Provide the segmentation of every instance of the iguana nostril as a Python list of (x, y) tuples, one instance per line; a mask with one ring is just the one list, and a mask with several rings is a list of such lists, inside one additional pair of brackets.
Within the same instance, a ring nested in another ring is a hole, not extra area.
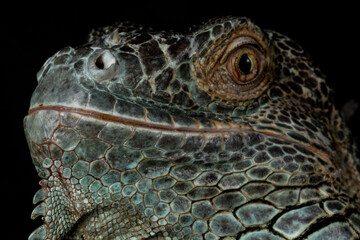
[(96, 61), (95, 63), (96, 67), (100, 69), (104, 69), (104, 64), (102, 56), (99, 56)]
[(108, 80), (114, 77), (119, 71), (119, 65), (114, 55), (107, 49), (104, 50), (102, 49), (98, 50), (96, 50), (90, 57), (88, 61), (88, 70), (90, 74), (90, 75), (94, 80), (99, 81)]
[(107, 69), (112, 65), (116, 63), (116, 59), (115, 58), (112, 54), (107, 51), (106, 51), (98, 57), (95, 62), (95, 65), (97, 68), (102, 70)]

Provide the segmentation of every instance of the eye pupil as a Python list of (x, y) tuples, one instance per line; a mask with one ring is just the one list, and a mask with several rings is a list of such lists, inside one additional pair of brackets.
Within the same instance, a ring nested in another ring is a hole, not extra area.
[(238, 65), (239, 70), (244, 74), (247, 75), (247, 74), (251, 73), (252, 67), (252, 62), (250, 58), (247, 54), (243, 54), (239, 60)]

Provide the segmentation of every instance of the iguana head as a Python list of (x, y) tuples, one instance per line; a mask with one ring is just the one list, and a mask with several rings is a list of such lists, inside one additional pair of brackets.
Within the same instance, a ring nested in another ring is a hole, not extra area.
[[(221, 237), (266, 237), (274, 239), (324, 236), (333, 229), (347, 236), (358, 236), (359, 227), (356, 223), (360, 217), (358, 212), (359, 174), (356, 170), (346, 129), (333, 105), (330, 91), (321, 72), (297, 44), (285, 36), (269, 30), (264, 30), (245, 18), (230, 17), (214, 19), (186, 33), (154, 32), (135, 26), (123, 23), (93, 31), (87, 43), (77, 48), (66, 47), (48, 59), (38, 74), (38, 85), (32, 96), (29, 113), (24, 122), (26, 135), (34, 164), (41, 179), (41, 188), (34, 197), (34, 203), (39, 203), (31, 217), (43, 216), (44, 224), (32, 233), (29, 239), (217, 239)], [(335, 224), (331, 224), (335, 208), (340, 209)]]

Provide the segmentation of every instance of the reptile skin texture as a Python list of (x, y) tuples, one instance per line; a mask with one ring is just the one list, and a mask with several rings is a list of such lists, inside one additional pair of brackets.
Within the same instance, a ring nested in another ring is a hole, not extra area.
[(41, 189), (34, 196), (33, 203), (37, 204), (30, 218), (42, 217), (44, 223), (29, 236), (29, 240), (58, 239), (94, 240), (99, 239), (164, 239), (168, 240), (185, 239), (199, 240), (236, 239), (250, 240), (261, 239), (273, 240), (288, 239), (360, 239), (360, 161), (355, 155), (356, 147), (342, 118), (334, 106), (332, 91), (326, 83), (325, 77), (300, 46), (287, 37), (274, 31), (262, 29), (246, 18), (236, 17), (224, 17), (210, 20), (183, 33), (156, 31), (124, 22), (92, 31), (86, 43), (76, 48), (66, 47), (48, 59), (37, 75), (38, 85), (32, 96), (29, 113), (24, 120), (24, 127), (34, 166), (40, 178)]

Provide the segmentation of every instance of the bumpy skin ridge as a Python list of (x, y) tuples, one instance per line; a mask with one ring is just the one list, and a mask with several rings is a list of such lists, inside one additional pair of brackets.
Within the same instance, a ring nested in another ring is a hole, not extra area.
[[(325, 77), (311, 61), (301, 47), (285, 36), (273, 31), (261, 29), (246, 18), (229, 17), (210, 20), (186, 33), (158, 32), (128, 23), (122, 23), (92, 31), (84, 46), (64, 48), (49, 59), (38, 73), (38, 86), (32, 96), (29, 113), (24, 120), (24, 127), (34, 165), (41, 179), (41, 189), (35, 194), (32, 218), (42, 216), (44, 224), (34, 231), (28, 239), (280, 239), (360, 239), (360, 192), (359, 161), (355, 156), (355, 148), (349, 136), (349, 132), (334, 106), (330, 90), (326, 84)], [(239, 83), (229, 82), (225, 68), (221, 68), (221, 58), (230, 47), (245, 35), (257, 41), (244, 47), (260, 49), (266, 56), (268, 62), (263, 81), (243, 92)]]

